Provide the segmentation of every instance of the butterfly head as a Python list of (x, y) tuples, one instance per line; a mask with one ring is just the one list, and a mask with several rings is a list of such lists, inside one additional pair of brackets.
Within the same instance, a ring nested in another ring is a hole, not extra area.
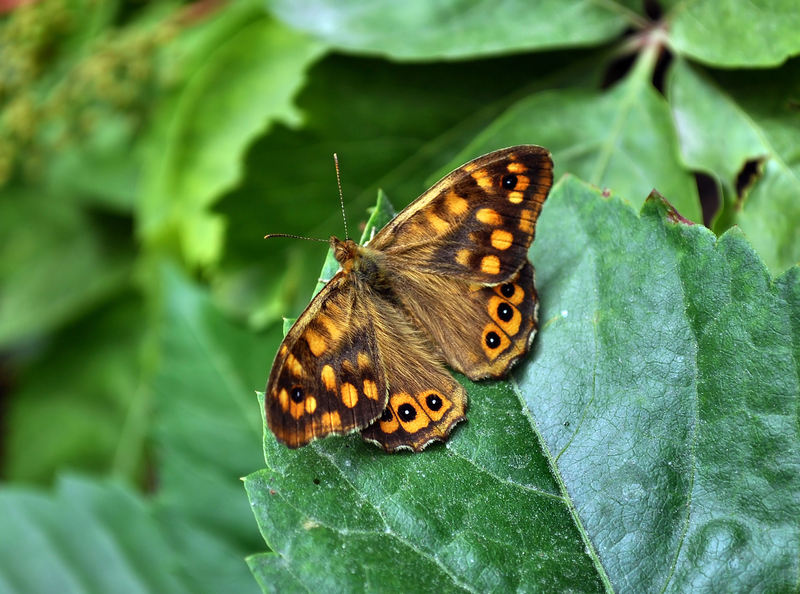
[(357, 255), (359, 247), (357, 243), (350, 239), (342, 240), (332, 235), (329, 241), (330, 241), (331, 248), (337, 261), (339, 262), (345, 272), (349, 272), (352, 268), (353, 262)]

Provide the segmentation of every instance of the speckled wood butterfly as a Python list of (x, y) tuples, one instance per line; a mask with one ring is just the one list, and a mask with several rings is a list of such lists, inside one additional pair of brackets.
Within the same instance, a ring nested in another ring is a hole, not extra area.
[(502, 377), (527, 351), (537, 328), (538, 299), (534, 286), (534, 269), (527, 257), (539, 214), (552, 184), (552, 163), (548, 150), (531, 144), (498, 150), (471, 161), (444, 177), (394, 218), (365, 245), (332, 237), (329, 242), (341, 269), (314, 298), (289, 331), (277, 353), (266, 388), (265, 405), (268, 425), (278, 441), (294, 449), (317, 438), (360, 430), (363, 437), (389, 451), (404, 449), (420, 451), (435, 440), (445, 441), (454, 426), (466, 417), (467, 393), (445, 368), (444, 363), (474, 380)]

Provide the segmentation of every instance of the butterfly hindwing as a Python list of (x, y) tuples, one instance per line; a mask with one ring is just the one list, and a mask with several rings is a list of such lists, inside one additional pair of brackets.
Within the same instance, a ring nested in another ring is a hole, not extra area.
[[(511, 366), (527, 352), (537, 327), (538, 302), (534, 284), (534, 267), (526, 260), (519, 272), (500, 285), (486, 286), (468, 283), (459, 279), (427, 274), (402, 274), (397, 278), (404, 288), (401, 297), (404, 306), (439, 348), (442, 358), (449, 366), (475, 380), (491, 377), (495, 378), (504, 376)], [(451, 314), (444, 310), (444, 305), (431, 306), (431, 295), (436, 295), (440, 304), (449, 304), (448, 309), (458, 314)]]
[(386, 378), (380, 362), (377, 341), (366, 314), (363, 299), (356, 292), (350, 279), (339, 272), (319, 293), (290, 330), (279, 349), (267, 384), (266, 413), (268, 425), (279, 441), (292, 448), (304, 445), (315, 439), (331, 434), (343, 434), (365, 427), (381, 414), (386, 404)]
[(364, 439), (378, 444), (388, 451), (404, 449), (420, 451), (434, 441), (445, 441), (456, 424), (464, 419), (467, 405), (467, 395), (464, 389), (441, 364), (436, 350), (422, 332), (411, 323), (401, 310), (376, 303), (380, 310), (375, 311), (372, 316), (381, 358), (384, 363), (389, 394), (386, 408), (376, 421), (361, 432)]
[(484, 155), (459, 168), (441, 180), (403, 211), (371, 241), (369, 246), (385, 253), (387, 266), (398, 270), (428, 272), (460, 278), (474, 283), (491, 284), (503, 282), (518, 271), (527, 257), (527, 251), (534, 237), (536, 222), (552, 183), (552, 161), (547, 151), (540, 146), (522, 145)]

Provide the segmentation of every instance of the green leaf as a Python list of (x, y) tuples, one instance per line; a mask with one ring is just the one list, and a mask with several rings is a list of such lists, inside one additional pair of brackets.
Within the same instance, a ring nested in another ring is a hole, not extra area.
[(797, 267), (776, 283), (740, 232), (733, 229), (718, 239), (701, 225), (685, 225), (658, 196), (647, 201), (639, 218), (616, 199), (603, 200), (576, 181), (567, 179), (546, 204), (533, 250), (544, 323), (532, 360), (518, 374), (519, 385), (582, 521), (616, 589), (637, 591), (721, 589), (727, 591), (790, 590), (797, 581), (797, 519), (800, 506), (796, 412), (800, 393), (797, 352), (799, 308), (784, 297), (788, 287), (797, 293)]
[(332, 46), (345, 50), (408, 60), (475, 57), (538, 49), (592, 45), (613, 39), (627, 26), (641, 23), (642, 18), (622, 2), (602, 3), (580, 0), (543, 0), (534, 5), (518, 0), (498, 4), (488, 1), (450, 0), (444, 3), (432, 3), (421, 0), (399, 3), (386, 0), (366, 4), (355, 1), (308, 0), (301, 2), (282, 0), (268, 0), (267, 7), (276, 17), (299, 30), (309, 32)]
[(800, 53), (800, 37), (797, 33), (800, 28), (800, 13), (794, 0), (754, 0), (746, 2), (735, 0), (688, 0), (675, 3), (675, 9), (669, 13), (667, 32), (670, 47), (676, 52), (715, 66), (731, 67), (774, 66), (781, 64), (789, 57)]
[(797, 468), (800, 445), (795, 418), (800, 392), (800, 271), (795, 267), (776, 283), (738, 230), (717, 238), (702, 226), (690, 224), (657, 195), (646, 202), (639, 216), (628, 206), (568, 176), (553, 189), (539, 222), (532, 257), (536, 266), (542, 326), (533, 352), (508, 381), (472, 383), (463, 380), (470, 394), (469, 422), (458, 428), (446, 446), (433, 446), (421, 454), (386, 454), (354, 436), (326, 438), (298, 450), (285, 449), (267, 431), (264, 442), (267, 467), (244, 482), (264, 538), (273, 553), (248, 560), (262, 588), (390, 590), (411, 583), (421, 590), (571, 590), (680, 591), (715, 588), (731, 591), (791, 589), (797, 581), (799, 482)]
[[(715, 227), (720, 231), (735, 223), (740, 226), (771, 270), (779, 272), (800, 261), (800, 169), (800, 154), (797, 149), (797, 139), (800, 134), (800, 121), (790, 98), (800, 95), (800, 60), (794, 60), (778, 71), (750, 73), (746, 76), (727, 74), (709, 75), (678, 59), (672, 67), (669, 77), (669, 95), (685, 161), (693, 168), (714, 176), (721, 186), (724, 198), (723, 210)], [(737, 181), (740, 172), (748, 160), (762, 163), (755, 180), (738, 195)]]
[(185, 552), (178, 561), (195, 591), (246, 591), (254, 586), (243, 559), (245, 555), (257, 549), (257, 538), (247, 500), (241, 490), (240, 478), (260, 466), (259, 446), (262, 436), (262, 426), (256, 404), (255, 390), (264, 386), (266, 371), (280, 335), (278, 327), (263, 336), (251, 333), (225, 319), (209, 300), (205, 292), (189, 283), (177, 270), (166, 266), (160, 273), (165, 302), (158, 332), (160, 363), (153, 385), (157, 423), (153, 432), (158, 454), (159, 490), (157, 495), (158, 511), (174, 549)]
[(7, 188), (0, 191), (0, 234), (4, 238), (0, 247), (0, 344), (8, 344), (53, 330), (77, 317), (127, 285), (133, 259), (133, 243), (130, 238), (129, 221), (82, 209), (67, 198), (54, 195), (32, 188)]
[(0, 540), (0, 592), (61, 592), (66, 593), (99, 592), (137, 593), (142, 592), (186, 592), (187, 587), (174, 572), (174, 557), (148, 505), (127, 487), (110, 481), (97, 482), (74, 476), (60, 478), (53, 494), (49, 495), (29, 489), (6, 486), (0, 488), (0, 529), (4, 537)]
[(135, 481), (142, 475), (144, 458), (143, 437), (136, 430), (136, 410), (147, 403), (145, 379), (142, 375), (140, 346), (144, 332), (144, 308), (140, 297), (126, 294), (98, 308), (54, 334), (49, 342), (19, 374), (19, 388), (8, 402), (5, 430), (4, 475), (9, 480), (49, 483), (61, 467), (111, 474)]
[(165, 102), (153, 140), (143, 185), (141, 214), (144, 235), (152, 240), (163, 239), (162, 235), (177, 231), (182, 252), (191, 264), (211, 264), (220, 257), (225, 231), (224, 220), (208, 210), (222, 192), (234, 186), (241, 174), (241, 157), (250, 142), (276, 121), (295, 124), (300, 120), (292, 105), (292, 98), (304, 79), (304, 70), (322, 53), (322, 46), (267, 19), (248, 3), (242, 9), (229, 11), (226, 18), (238, 21), (238, 28), (230, 33), (216, 47), (202, 47), (207, 52), (173, 101)]

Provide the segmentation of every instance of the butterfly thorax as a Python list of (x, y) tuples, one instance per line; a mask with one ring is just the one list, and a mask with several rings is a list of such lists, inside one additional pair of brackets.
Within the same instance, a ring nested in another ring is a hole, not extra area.
[(342, 240), (332, 235), (330, 242), (335, 258), (340, 264), (344, 273), (352, 275), (355, 281), (363, 283), (379, 291), (387, 290), (391, 286), (387, 277), (385, 268), (382, 264), (384, 257), (381, 252), (358, 244), (350, 239)]

